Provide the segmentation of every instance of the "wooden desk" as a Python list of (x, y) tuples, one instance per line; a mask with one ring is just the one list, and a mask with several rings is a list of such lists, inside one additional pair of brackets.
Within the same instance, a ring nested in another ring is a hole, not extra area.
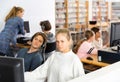
[(16, 43), (17, 47), (22, 48), (30, 48), (30, 45), (26, 45), (18, 43), (17, 44)]
[(91, 58), (92, 56), (93, 60), (89, 60), (85, 58), (79, 59), (84, 63), (85, 63), (98, 66), (102, 67), (110, 65), (110, 64), (102, 62), (99, 62), (97, 59), (97, 55), (92, 55)]

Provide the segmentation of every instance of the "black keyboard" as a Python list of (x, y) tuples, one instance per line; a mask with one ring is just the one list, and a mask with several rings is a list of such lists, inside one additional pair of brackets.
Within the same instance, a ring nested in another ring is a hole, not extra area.
[(117, 51), (117, 46), (109, 47), (112, 49), (110, 50)]
[(17, 38), (17, 43), (26, 44), (27, 44), (27, 42), (32, 38), (28, 37), (21, 37)]

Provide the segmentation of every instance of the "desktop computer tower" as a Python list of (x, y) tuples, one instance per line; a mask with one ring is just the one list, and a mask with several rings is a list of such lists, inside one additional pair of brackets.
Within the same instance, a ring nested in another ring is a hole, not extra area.
[(99, 61), (111, 64), (116, 62), (120, 61), (120, 53), (116, 52), (118, 51), (109, 50), (111, 49), (107, 50), (98, 50), (98, 61)]

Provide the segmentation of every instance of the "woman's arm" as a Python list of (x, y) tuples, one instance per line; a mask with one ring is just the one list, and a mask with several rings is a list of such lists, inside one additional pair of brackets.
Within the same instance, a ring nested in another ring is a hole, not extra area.
[(54, 54), (52, 54), (46, 61), (46, 62), (34, 70), (35, 71), (29, 72), (25, 72), (24, 76), (25, 74), (25, 82), (32, 82), (33, 81), (34, 82), (34, 80), (39, 80), (41, 82), (41, 81), (44, 82), (47, 78), (47, 72), (49, 68), (49, 66), (53, 60), (54, 56)]
[(23, 34), (24, 35), (25, 34), (24, 23), (23, 19), (20, 19), (18, 22), (19, 30), (19, 34)]
[(75, 61), (74, 62), (74, 78), (84, 75), (85, 75), (84, 68), (83, 70), (83, 65), (79, 58), (76, 57)]
[(94, 47), (90, 54), (98, 54), (98, 49), (97, 49)]

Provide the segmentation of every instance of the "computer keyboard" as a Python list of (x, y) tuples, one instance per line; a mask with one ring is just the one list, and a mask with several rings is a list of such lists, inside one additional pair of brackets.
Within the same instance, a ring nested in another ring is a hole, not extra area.
[(28, 37), (21, 37), (17, 38), (17, 43), (26, 44), (27, 44), (27, 42), (32, 38)]
[(110, 50), (117, 51), (117, 46), (109, 47), (112, 49)]

